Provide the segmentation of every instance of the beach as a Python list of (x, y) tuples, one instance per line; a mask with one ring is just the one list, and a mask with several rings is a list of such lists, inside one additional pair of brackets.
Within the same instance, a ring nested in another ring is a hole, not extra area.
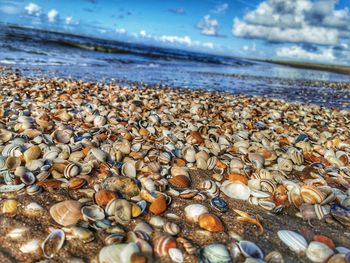
[[(350, 129), (350, 113), (347, 105), (333, 108), (260, 96), (237, 95), (223, 92), (134, 83), (123, 84), (77, 80), (65, 78), (27, 77), (9, 67), (2, 67), (0, 77), (0, 167), (1, 175), (0, 262), (247, 262), (347, 262), (350, 258)], [(326, 82), (327, 89), (348, 89), (348, 85)]]

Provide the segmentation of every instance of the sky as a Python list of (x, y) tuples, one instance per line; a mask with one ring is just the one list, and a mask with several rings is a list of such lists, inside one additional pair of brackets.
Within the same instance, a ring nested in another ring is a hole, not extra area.
[(0, 0), (0, 21), (20, 25), (116, 40), (140, 43), (165, 47), (170, 47), (216, 54), (262, 59), (273, 59), (296, 60), (319, 62), (334, 64), (350, 64), (350, 0), (233, 0), (229, 1), (213, 0), (131, 0), (127, 1), (111, 0), (34, 0), (28, 1)]

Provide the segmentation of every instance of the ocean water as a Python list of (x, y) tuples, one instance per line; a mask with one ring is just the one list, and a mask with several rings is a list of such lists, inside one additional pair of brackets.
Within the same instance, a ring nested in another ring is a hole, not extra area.
[(350, 109), (350, 90), (342, 88), (331, 88), (327, 86), (327, 82), (350, 82), (349, 76), (322, 71), (301, 69), (250, 60), (191, 52), (165, 48), (152, 47), (143, 45), (57, 33), (22, 28), (5, 25), (0, 25), (0, 65), (10, 66), (19, 69), (23, 75), (34, 77), (63, 77), (93, 81), (120, 81), (124, 83), (137, 82), (195, 89), (202, 89), (227, 92), (235, 94), (266, 96), (304, 103), (311, 103), (325, 106)]

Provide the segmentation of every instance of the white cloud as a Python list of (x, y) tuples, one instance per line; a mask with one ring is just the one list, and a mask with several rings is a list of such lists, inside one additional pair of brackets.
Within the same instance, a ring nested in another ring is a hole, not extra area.
[(276, 55), (280, 57), (296, 59), (304, 59), (309, 60), (324, 61), (329, 62), (335, 60), (335, 57), (333, 53), (333, 49), (331, 48), (327, 48), (323, 49), (319, 52), (310, 52), (306, 50), (299, 46), (292, 46), (290, 47), (283, 47), (276, 50)]
[(6, 5), (8, 4), (4, 5), (0, 5), (0, 12), (3, 13), (13, 15), (13, 14), (17, 14), (19, 11), (19, 10), (16, 5), (10, 4)]
[(125, 34), (127, 32), (125, 28), (117, 28), (115, 29), (116, 33), (123, 34)]
[(211, 9), (211, 13), (218, 14), (225, 14), (229, 6), (229, 4), (227, 3), (222, 3), (224, 4), (220, 4), (216, 6), (212, 11)]
[(54, 9), (51, 9), (48, 13), (47, 15), (48, 17), (49, 22), (55, 22), (56, 19), (58, 15), (58, 11)]
[(29, 15), (40, 15), (41, 11), (41, 7), (34, 3), (29, 3), (25, 8), (25, 9)]
[(174, 43), (183, 44), (189, 46), (193, 45), (192, 44), (192, 41), (190, 37), (188, 36), (182, 36), (184, 37), (169, 35), (163, 35), (159, 37), (159, 40), (162, 42)]
[(139, 33), (140, 36), (143, 37), (147, 37), (148, 35), (146, 31), (145, 30), (141, 30)]
[(73, 24), (73, 17), (71, 16), (69, 16), (65, 18), (65, 22), (68, 26), (69, 25)]
[(296, 43), (301, 42), (324, 45), (335, 45), (341, 38), (350, 36), (350, 16), (347, 8), (335, 10), (335, 0), (320, 0), (316, 1), (306, 0), (265, 0), (259, 4), (255, 10), (249, 12), (241, 19), (235, 18), (233, 21), (232, 34), (238, 37), (262, 39), (273, 42), (285, 42)]
[(205, 35), (214, 36), (218, 35), (219, 25), (218, 21), (215, 19), (211, 19), (210, 15), (206, 15), (198, 22), (197, 26), (200, 30), (201, 28), (201, 34)]

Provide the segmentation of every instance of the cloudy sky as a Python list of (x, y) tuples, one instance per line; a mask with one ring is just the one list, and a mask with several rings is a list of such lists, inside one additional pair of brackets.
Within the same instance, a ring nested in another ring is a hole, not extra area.
[(176, 0), (172, 1), (160, 0), (135, 0), (129, 1), (107, 0), (38, 0), (28, 1), (0, 0), (0, 21), (35, 27), (118, 40), (179, 48), (225, 55), (267, 59), (305, 60), (339, 64), (350, 64), (350, 0), (233, 0), (229, 1), (211, 0)]

